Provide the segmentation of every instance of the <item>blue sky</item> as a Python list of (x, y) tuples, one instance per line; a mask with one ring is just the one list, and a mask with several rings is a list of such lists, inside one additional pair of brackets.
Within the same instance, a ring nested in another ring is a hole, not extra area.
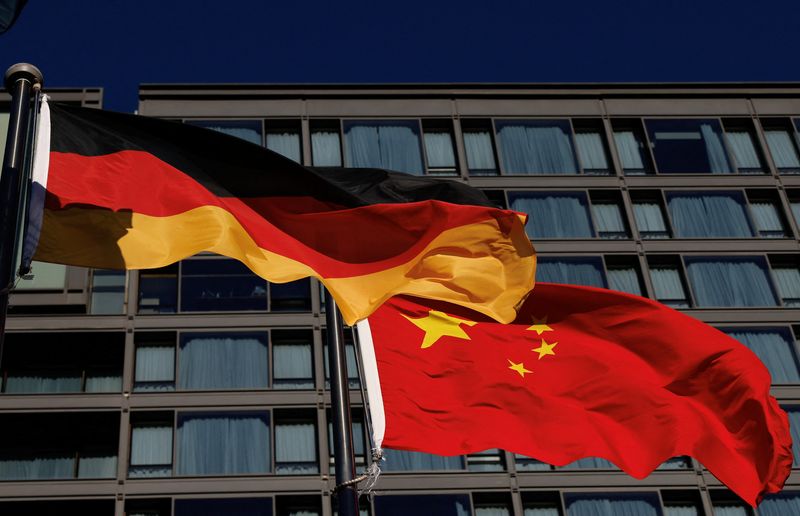
[(17, 61), (36, 63), (45, 75), (46, 86), (104, 86), (106, 108), (130, 112), (137, 107), (137, 88), (140, 83), (435, 82), (633, 82), (714, 81), (800, 81), (800, 4), (797, 0), (727, 1), (710, 0), (566, 1), (500, 1), (405, 0), (401, 2), (370, 1), (142, 0), (30, 0), (16, 25), (0, 38), (0, 66), (3, 70)]

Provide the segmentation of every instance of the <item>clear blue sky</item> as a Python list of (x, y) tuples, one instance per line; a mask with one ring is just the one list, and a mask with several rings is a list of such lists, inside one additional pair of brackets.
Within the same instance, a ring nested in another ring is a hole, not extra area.
[(30, 0), (16, 25), (0, 38), (0, 67), (4, 70), (14, 62), (27, 61), (41, 67), (47, 86), (104, 86), (106, 108), (130, 112), (137, 107), (137, 88), (140, 83), (416, 82), (545, 82), (800, 81), (800, 2), (796, 0), (704, 0), (684, 1), (662, 0), (594, 1), (487, 0), (479, 2), (444, 0), (365, 1), (177, 0)]

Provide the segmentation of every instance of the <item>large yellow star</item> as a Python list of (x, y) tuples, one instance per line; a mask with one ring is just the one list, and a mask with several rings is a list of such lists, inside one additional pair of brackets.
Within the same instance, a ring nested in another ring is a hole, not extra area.
[(522, 378), (527, 373), (532, 373), (532, 371), (528, 370), (524, 367), (524, 363), (514, 363), (512, 360), (508, 359), (508, 361), (511, 365), (510, 364), (509, 369), (513, 370), (519, 373)]
[(403, 315), (403, 316), (426, 333), (421, 346), (422, 349), (429, 348), (443, 336), (448, 336), (456, 338), (471, 340), (464, 330), (460, 326), (462, 323), (472, 327), (477, 322), (456, 318), (437, 310), (430, 310), (427, 316), (416, 319)]
[(545, 316), (544, 318), (540, 319), (533, 317), (534, 324), (526, 329), (529, 330), (536, 331), (537, 335), (541, 335), (543, 332), (552, 331), (554, 330), (547, 324), (547, 317)]
[(553, 348), (559, 343), (556, 342), (549, 344), (542, 338), (541, 345), (539, 348), (532, 349), (532, 351), (539, 353), (538, 359), (540, 359), (546, 355), (555, 355)]

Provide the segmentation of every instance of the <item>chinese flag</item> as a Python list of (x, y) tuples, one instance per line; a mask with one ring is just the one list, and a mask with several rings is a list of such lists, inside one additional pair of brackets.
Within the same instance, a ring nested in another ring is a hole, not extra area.
[(756, 505), (764, 494), (780, 491), (791, 470), (792, 456), (788, 417), (770, 394), (770, 376), (764, 365), (743, 345), (710, 326), (653, 301), (618, 292), (594, 288), (538, 283), (512, 324), (504, 325), (454, 305), (395, 296), (359, 326), (378, 446), (382, 446), (445, 455), (465, 454), (499, 447), (560, 466), (588, 456), (604, 457), (635, 478), (644, 478), (669, 457), (692, 455), (749, 504)]

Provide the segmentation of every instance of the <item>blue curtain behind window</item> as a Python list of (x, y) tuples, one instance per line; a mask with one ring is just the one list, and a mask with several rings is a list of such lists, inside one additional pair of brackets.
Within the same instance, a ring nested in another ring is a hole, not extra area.
[(268, 132), (266, 140), (266, 147), (271, 150), (288, 158), (301, 164), (300, 136), (297, 132)]
[(116, 478), (117, 468), (117, 457), (114, 455), (84, 455), (80, 456), (78, 467), (78, 478)]
[(434, 168), (455, 168), (456, 164), (453, 149), (452, 137), (449, 132), (425, 132), (424, 137), (428, 166)]
[(631, 267), (629, 268), (617, 268), (608, 270), (608, 276), (609, 288), (615, 290), (641, 296), (643, 295), (640, 282), (639, 277), (635, 268)]
[(476, 506), (474, 514), (476, 516), (509, 516), (510, 514), (508, 507), (504, 506), (497, 504), (499, 505), (483, 506)]
[(182, 334), (179, 359), (178, 385), (180, 389), (187, 390), (210, 389), (263, 389), (268, 387), (268, 362), (267, 339), (265, 334), (191, 334)]
[(698, 307), (748, 307), (775, 306), (777, 303), (768, 277), (766, 265), (762, 258), (712, 258), (686, 258), (688, 278), (692, 288)]
[(755, 224), (760, 236), (764, 237), (779, 238), (785, 236), (785, 232), (781, 218), (778, 212), (777, 206), (772, 201), (753, 201), (750, 206)]
[(6, 393), (50, 393), (81, 392), (81, 379), (80, 375), (65, 374), (61, 375), (52, 375), (46, 374), (36, 375), (32, 373), (15, 373), (11, 372), (6, 379), (5, 390)]
[(778, 169), (795, 169), (800, 168), (800, 159), (792, 139), (790, 132), (783, 130), (765, 130), (766, 140), (774, 161), (775, 165)]
[(646, 239), (658, 239), (669, 238), (669, 233), (659, 204), (655, 202), (637, 202), (633, 204), (634, 217), (641, 236)]
[(462, 456), (441, 456), (425, 453), (400, 450), (396, 450), (385, 448), (384, 455), (386, 462), (382, 464), (382, 469), (387, 472), (406, 471), (449, 470), (464, 470), (464, 462)]
[(800, 495), (796, 492), (786, 492), (778, 494), (766, 496), (758, 508), (759, 516), (777, 516), (796, 515), (800, 514)]
[(740, 172), (759, 172), (763, 169), (750, 132), (745, 130), (732, 130), (726, 132), (726, 138), (731, 149)]
[(173, 449), (173, 426), (133, 426), (131, 434), (131, 444), (129, 477), (158, 477), (171, 475), (171, 469)]
[(275, 457), (277, 474), (314, 474), (318, 473), (317, 460), (315, 427), (313, 423), (282, 423), (275, 426)]
[(673, 505), (665, 506), (664, 511), (665, 516), (698, 516), (697, 508), (695, 506), (686, 504), (688, 505)]
[(272, 498), (229, 498), (227, 499), (175, 499), (175, 516), (272, 516)]
[(312, 158), (314, 166), (328, 166), (337, 167), (342, 165), (339, 133), (335, 131), (316, 131), (311, 133)]
[(684, 290), (679, 271), (674, 266), (650, 266), (650, 274), (655, 296), (657, 300), (672, 307), (685, 308), (689, 306), (688, 300)]
[(42, 452), (33, 457), (20, 457), (0, 459), (0, 480), (20, 480), (74, 478), (74, 464), (75, 458), (73, 454), (49, 454)]
[(548, 120), (546, 121), (500, 121), (496, 123), (504, 170), (508, 174), (576, 174), (578, 170), (574, 152), (572, 146), (570, 127), (568, 121)]
[(772, 377), (772, 382), (776, 384), (800, 383), (800, 373), (794, 351), (794, 341), (788, 329), (777, 328), (763, 329), (758, 328), (748, 329), (737, 329), (723, 330), (729, 335), (742, 343), (755, 353), (768, 369)]
[(594, 236), (586, 196), (581, 193), (554, 192), (550, 193), (532, 193), (508, 192), (511, 210), (527, 213), (531, 217), (526, 226), (526, 230), (531, 238), (590, 238)]
[(614, 139), (621, 165), (624, 171), (644, 172), (646, 167), (642, 155), (644, 149), (644, 145), (633, 131), (625, 130), (614, 131)]
[(714, 516), (749, 516), (751, 514), (743, 504), (731, 504), (727, 505), (714, 505)]
[(593, 172), (608, 172), (609, 168), (602, 136), (599, 132), (593, 131), (587, 131), (585, 132), (579, 132), (575, 134), (576, 145), (584, 171)]
[(561, 469), (599, 469), (618, 470), (618, 468), (611, 462), (605, 459), (597, 457), (586, 457), (573, 462), (560, 468)]
[(471, 173), (478, 175), (492, 175), (496, 174), (496, 165), (491, 137), (491, 134), (487, 131), (464, 131), (464, 142), (468, 167)]
[(598, 233), (601, 238), (622, 239), (629, 238), (620, 206), (612, 202), (604, 202), (602, 203), (592, 203), (592, 212)]
[(345, 122), (346, 166), (358, 168), (381, 168), (419, 175), (423, 174), (424, 169), (423, 165), (419, 134), (418, 122), (391, 121), (369, 122)]
[(543, 257), (539, 259), (537, 266), (537, 281), (599, 287), (603, 288), (607, 287), (602, 270), (602, 266), (599, 259), (583, 259)]
[(525, 507), (523, 511), (523, 516), (560, 516), (559, 508), (553, 507)]
[(273, 342), (273, 389), (290, 389), (313, 388), (312, 355), (311, 344), (285, 344)]
[(224, 414), (180, 415), (177, 436), (177, 475), (218, 475), (261, 474), (269, 472), (270, 468), (269, 449), (270, 451), (269, 420), (268, 414), (254, 414), (228, 413)]
[(794, 307), (800, 306), (800, 270), (795, 267), (779, 267), (777, 266), (773, 268), (774, 276), (778, 290), (785, 306)]
[(654, 496), (626, 495), (614, 496), (592, 495), (575, 495), (565, 494), (566, 505), (569, 516), (658, 516), (660, 512), (658, 499)]
[(375, 512), (376, 516), (405, 516), (414, 515), (425, 516), (429, 515), (442, 516), (467, 516), (471, 515), (469, 494), (448, 494), (446, 495), (390, 495), (376, 496), (374, 500)]
[(681, 237), (751, 237), (753, 233), (746, 214), (744, 199), (741, 193), (735, 192), (722, 192), (718, 193), (702, 192), (667, 193), (667, 202), (676, 236)]
[(147, 345), (139, 344), (136, 349), (135, 372), (135, 390), (139, 391), (158, 390), (172, 390), (174, 386), (174, 363), (175, 349), (174, 345), (169, 346)]

